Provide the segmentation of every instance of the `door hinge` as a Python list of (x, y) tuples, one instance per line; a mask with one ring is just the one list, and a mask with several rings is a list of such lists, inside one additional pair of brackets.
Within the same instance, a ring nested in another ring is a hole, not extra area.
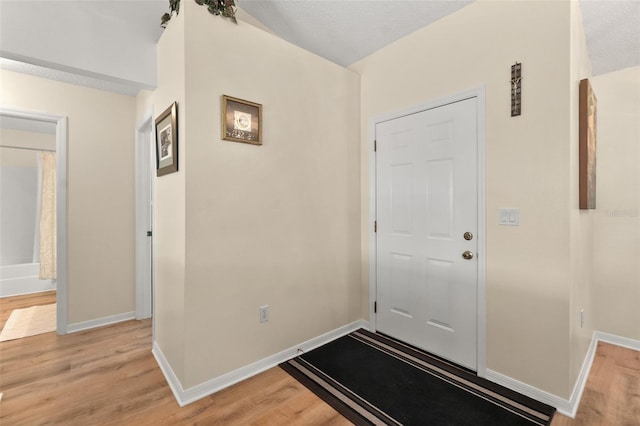
[(377, 152), (377, 140), (374, 140), (374, 152)]
[(377, 313), (377, 301), (374, 301), (374, 313)]
[(146, 234), (147, 237), (151, 237), (152, 235), (152, 231), (147, 231)]
[(378, 232), (377, 231), (377, 221), (374, 221), (374, 233)]

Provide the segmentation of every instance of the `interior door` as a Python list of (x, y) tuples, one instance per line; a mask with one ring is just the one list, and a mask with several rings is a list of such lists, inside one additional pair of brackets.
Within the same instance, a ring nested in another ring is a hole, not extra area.
[(477, 370), (477, 285), (478, 281), (477, 244), (477, 98), (472, 98), (376, 124), (376, 219), (377, 303), (376, 326), (377, 330), (474, 370)]
[(136, 319), (145, 319), (153, 316), (153, 282), (154, 278), (153, 271), (153, 239), (152, 235), (153, 217), (153, 184), (155, 176), (155, 163), (154, 148), (155, 144), (154, 135), (152, 131), (153, 118), (150, 114), (148, 118), (137, 130), (136, 137), (136, 151), (135, 212), (136, 274)]

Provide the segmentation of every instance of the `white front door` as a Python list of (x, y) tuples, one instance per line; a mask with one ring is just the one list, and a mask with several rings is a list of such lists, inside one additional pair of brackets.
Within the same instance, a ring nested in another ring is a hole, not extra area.
[(377, 307), (376, 326), (377, 330), (464, 366), (473, 370), (477, 370), (477, 303), (478, 275), (477, 252), (478, 209), (477, 168), (477, 98), (471, 98), (376, 124), (376, 211)]

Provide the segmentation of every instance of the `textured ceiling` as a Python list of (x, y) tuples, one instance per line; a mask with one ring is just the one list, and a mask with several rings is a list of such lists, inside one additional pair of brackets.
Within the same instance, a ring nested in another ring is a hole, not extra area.
[(92, 77), (78, 73), (69, 72), (53, 68), (16, 61), (0, 57), (0, 68), (7, 70), (72, 84), (99, 89), (132, 96), (136, 96), (140, 88), (138, 85), (122, 82), (115, 82), (107, 79)]
[(592, 74), (597, 75), (633, 66), (640, 65), (640, 0), (625, 1), (615, 0), (581, 0), (581, 6), (589, 53), (592, 65)]
[[(43, 77), (57, 79), (67, 82), (125, 93), (134, 94), (141, 88), (153, 89), (156, 85), (156, 44), (162, 34), (160, 16), (168, 10), (168, 0), (0, 0), (0, 57), (14, 61), (0, 64), (3, 68), (32, 74), (45, 73)], [(35, 66), (20, 70), (17, 61)], [(77, 80), (74, 75), (80, 76)]]
[[(104, 71), (76, 72), (78, 67), (64, 61), (64, 55), (75, 51), (68, 42), (59, 62), (50, 59), (39, 61), (31, 55), (28, 61), (0, 50), (0, 67), (68, 82), (132, 95), (145, 86), (137, 83), (129, 84), (109, 73), (109, 69), (126, 70), (136, 66), (135, 61), (122, 59), (121, 51), (135, 57), (133, 42), (124, 44), (121, 40), (141, 40), (154, 44), (161, 33), (159, 26), (160, 15), (168, 10), (169, 0), (0, 0), (0, 13), (15, 9), (6, 6), (16, 2), (27, 8), (20, 15), (5, 22), (19, 22), (14, 32), (2, 36), (18, 39), (35, 34), (36, 49), (55, 36), (64, 35), (63, 40), (86, 40), (88, 35), (105, 45), (90, 51), (96, 56), (87, 61), (93, 65), (100, 59), (105, 60)], [(469, 4), (469, 0), (237, 0), (238, 5), (245, 11), (273, 33), (290, 42), (340, 65), (347, 66), (404, 36)], [(640, 64), (640, 0), (580, 0), (592, 69), (595, 75)], [(24, 18), (42, 15), (46, 9), (46, 22), (55, 22), (51, 35), (42, 27), (42, 20)], [(100, 52), (112, 51), (112, 57), (99, 58)], [(34, 64), (26, 66), (20, 62)]]
[[(472, 2), (459, 0), (312, 0), (238, 0), (240, 6), (280, 37), (343, 66), (347, 66), (402, 37)], [(589, 53), (594, 75), (600, 74), (640, 64), (640, 0), (580, 0)]]
[(348, 66), (389, 44), (469, 4), (471, 0), (439, 0), (407, 1), (403, 0), (385, 1), (344, 0), (336, 1), (319, 0), (305, 1), (274, 0), (238, 0), (242, 8), (282, 38), (290, 42), (340, 65)]

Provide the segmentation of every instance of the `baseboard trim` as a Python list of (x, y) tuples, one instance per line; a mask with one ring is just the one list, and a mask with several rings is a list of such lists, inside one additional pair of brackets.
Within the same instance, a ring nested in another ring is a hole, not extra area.
[(567, 412), (571, 411), (570, 401), (562, 398), (550, 393), (492, 370), (487, 368), (485, 378), (491, 381), (527, 396), (543, 403), (556, 407), (557, 411), (566, 415)]
[(566, 410), (561, 409), (557, 407), (559, 412), (564, 415), (573, 419), (577, 412), (581, 399), (594, 359), (597, 346), (597, 340), (594, 332), (591, 341), (578, 376), (574, 385), (571, 396), (569, 401), (569, 405)]
[[(359, 320), (336, 329), (314, 338), (293, 346), (280, 352), (185, 390), (156, 342), (153, 342), (152, 352), (171, 389), (178, 404), (182, 407), (265, 371), (297, 356), (299, 349), (306, 352), (345, 335), (360, 328), (369, 329), (369, 321)], [(489, 380), (556, 408), (558, 413), (571, 418), (575, 417), (594, 358), (598, 342), (600, 341), (640, 351), (640, 341), (601, 332), (594, 332), (592, 339), (579, 374), (573, 389), (570, 399), (565, 399), (487, 368), (485, 378)], [(69, 325), (69, 333), (136, 318), (134, 312), (100, 319)], [(123, 319), (113, 320), (116, 316)]]
[(575, 418), (596, 352), (598, 342), (603, 342), (631, 349), (640, 351), (640, 341), (602, 332), (595, 331), (588, 349), (579, 374), (569, 400), (565, 399), (492, 370), (487, 369), (486, 374), (487, 379), (544, 403), (556, 407), (558, 413), (571, 418)]
[(181, 396), (184, 392), (181, 384), (179, 380), (172, 369), (168, 361), (162, 352), (156, 341), (154, 341), (152, 345), (152, 353), (158, 364), (174, 396), (180, 407), (183, 407), (184, 405), (181, 400)]
[(158, 344), (154, 341), (152, 352), (158, 363), (171, 389), (178, 404), (182, 407), (274, 367), (298, 355), (298, 349), (306, 352), (345, 335), (360, 328), (370, 329), (368, 321), (359, 320), (336, 329), (296, 345), (270, 356), (185, 390), (163, 354)]
[(595, 331), (593, 340), (599, 341), (623, 347), (634, 350), (640, 351), (640, 340), (631, 339), (615, 335), (608, 333)]
[(87, 321), (70, 324), (68, 324), (67, 329), (67, 333), (73, 333), (114, 324), (117, 323), (135, 319), (135, 311), (123, 313)]

